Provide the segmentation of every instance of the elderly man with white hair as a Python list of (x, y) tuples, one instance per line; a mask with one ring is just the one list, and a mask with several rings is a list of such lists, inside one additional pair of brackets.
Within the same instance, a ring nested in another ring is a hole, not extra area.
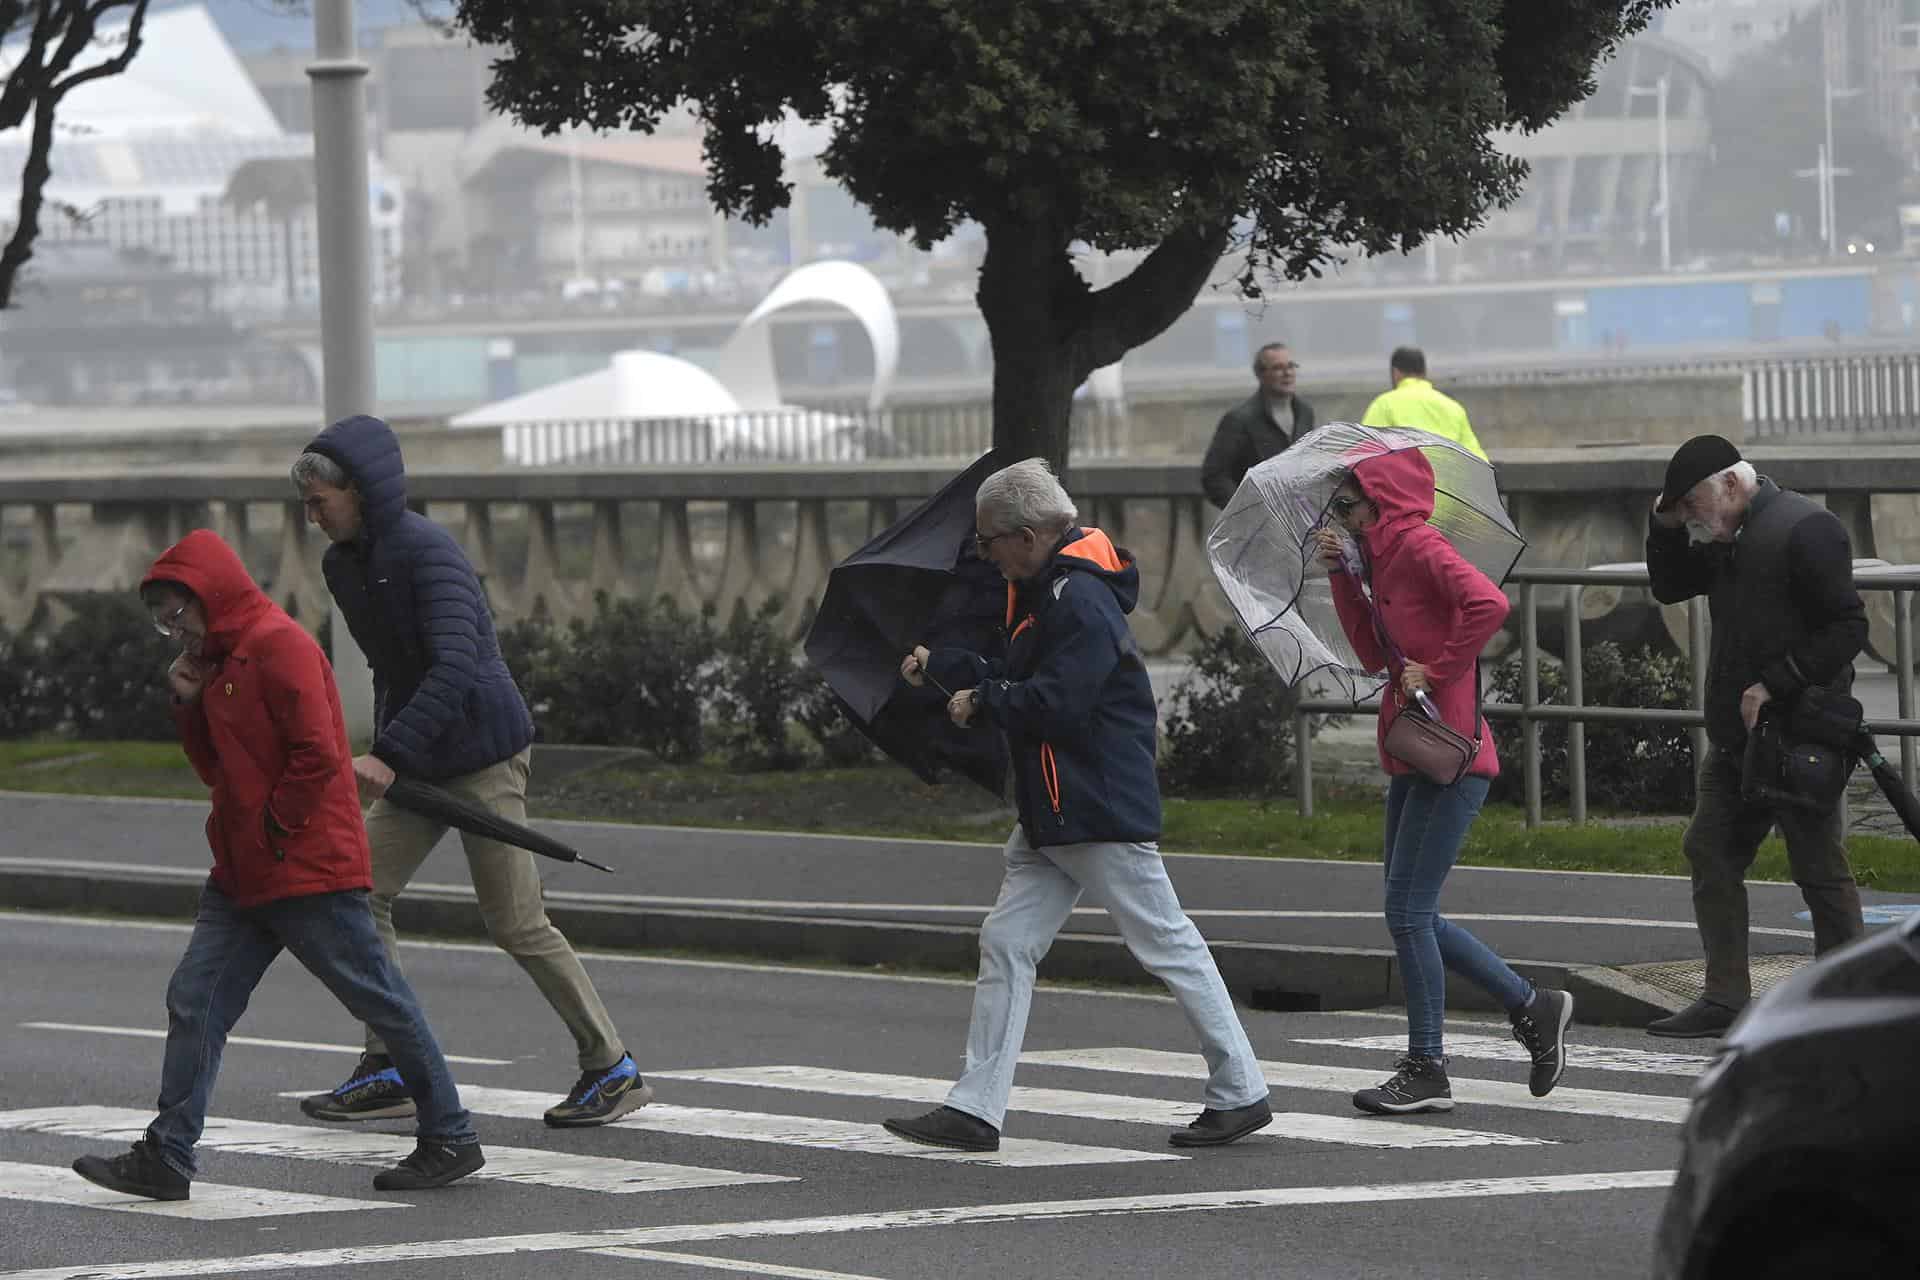
[(1137, 601), (1140, 580), (1133, 559), (1099, 530), (1077, 527), (1077, 508), (1042, 459), (1033, 458), (993, 472), (977, 489), (975, 547), (1008, 581), (1006, 658), (992, 661), (962, 650), (916, 648), (902, 660), (901, 675), (917, 686), (929, 677), (951, 693), (947, 711), (956, 724), (1007, 735), (1019, 820), (1005, 845), (1005, 873), (1000, 894), (980, 933), (980, 964), (962, 1074), (941, 1107), (918, 1117), (886, 1120), (886, 1129), (914, 1143), (968, 1151), (997, 1151), (1030, 1006), (1036, 966), (1085, 892), (1110, 912), (1130, 953), (1168, 986), (1198, 1035), (1209, 1072), (1202, 1111), (1190, 1125), (1169, 1134), (1172, 1146), (1192, 1147), (1230, 1144), (1272, 1120), (1263, 1074), (1204, 939), (1182, 910), (1158, 851), (1161, 816), (1156, 774), (1156, 707), (1149, 677), (1125, 618)]
[(1844, 804), (1821, 811), (1744, 792), (1742, 757), (1762, 715), (1790, 714), (1811, 688), (1844, 695), (1852, 686), (1854, 657), (1866, 644), (1865, 608), (1853, 584), (1851, 547), (1844, 525), (1825, 507), (1758, 474), (1728, 439), (1706, 434), (1686, 441), (1673, 456), (1649, 518), (1646, 555), (1653, 596), (1665, 605), (1706, 594), (1713, 624), (1704, 704), (1709, 748), (1699, 765), (1695, 809), (1682, 844), (1691, 872), (1693, 905), (1706, 959), (1704, 994), (1687, 1008), (1647, 1026), (1649, 1034), (1674, 1038), (1713, 1037), (1726, 1031), (1750, 998), (1747, 897), (1743, 880), (1761, 842), (1776, 824), (1783, 835), (1793, 876), (1810, 910), (1817, 954), (1824, 954), (1864, 933), (1860, 898), (1844, 845)]

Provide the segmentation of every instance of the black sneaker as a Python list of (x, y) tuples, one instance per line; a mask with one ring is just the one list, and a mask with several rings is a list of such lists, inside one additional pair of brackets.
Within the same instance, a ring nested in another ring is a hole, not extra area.
[(883, 1128), (896, 1136), (917, 1144), (956, 1150), (975, 1152), (996, 1152), (1000, 1145), (999, 1130), (983, 1120), (947, 1106), (942, 1106), (919, 1117), (888, 1119), (883, 1122)]
[(1205, 1108), (1187, 1127), (1171, 1131), (1168, 1144), (1177, 1147), (1196, 1147), (1226, 1145), (1271, 1124), (1272, 1114), (1268, 1099), (1262, 1099), (1242, 1107), (1224, 1110)]
[(544, 1113), (545, 1123), (552, 1127), (584, 1127), (604, 1124), (648, 1104), (653, 1098), (652, 1090), (646, 1085), (630, 1055), (624, 1056), (609, 1068), (585, 1071), (564, 1100)]
[(479, 1142), (454, 1145), (418, 1139), (415, 1150), (393, 1167), (376, 1174), (373, 1185), (378, 1190), (407, 1191), (445, 1186), (476, 1171), (486, 1164)]
[(133, 1143), (129, 1153), (109, 1158), (90, 1155), (77, 1158), (71, 1166), (76, 1173), (90, 1182), (117, 1192), (162, 1201), (184, 1201), (190, 1198), (191, 1180), (164, 1163), (153, 1146), (143, 1138)]
[(1678, 1012), (1654, 1021), (1647, 1025), (1646, 1030), (1649, 1035), (1668, 1038), (1710, 1038), (1722, 1036), (1732, 1025), (1742, 1011), (1700, 998)]
[(415, 1104), (390, 1060), (383, 1055), (364, 1054), (347, 1080), (330, 1091), (306, 1097), (298, 1103), (303, 1113), (315, 1119), (326, 1121), (351, 1121), (407, 1117), (415, 1114)]
[(1562, 990), (1537, 989), (1531, 1003), (1510, 1015), (1514, 1037), (1531, 1055), (1532, 1065), (1529, 1080), (1530, 1093), (1536, 1097), (1546, 1097), (1560, 1080), (1566, 1065), (1565, 1031), (1571, 1020), (1574, 1001), (1570, 993)]
[(1352, 1095), (1352, 1103), (1360, 1110), (1375, 1114), (1399, 1114), (1432, 1111), (1451, 1111), (1454, 1105), (1443, 1059), (1409, 1054), (1396, 1061), (1396, 1074), (1377, 1087), (1361, 1090)]

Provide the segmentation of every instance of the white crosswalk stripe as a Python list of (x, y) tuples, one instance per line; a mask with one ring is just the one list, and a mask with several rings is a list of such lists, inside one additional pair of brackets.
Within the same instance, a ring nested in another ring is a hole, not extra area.
[[(794, 1177), (739, 1172), (487, 1144), (486, 1166), (471, 1177), (533, 1186), (621, 1194), (797, 1181)], [(200, 1145), (202, 1149), (377, 1167), (391, 1166), (414, 1149), (413, 1137), (359, 1130), (340, 1130), (209, 1117)], [(143, 1134), (152, 1113), (113, 1107), (82, 1106), (0, 1111), (0, 1128), (129, 1143)]]
[(90, 1183), (67, 1167), (0, 1161), (0, 1200), (25, 1201), (133, 1213), (162, 1218), (214, 1221), (303, 1214), (407, 1208), (407, 1204), (398, 1200), (375, 1201), (236, 1186), (200, 1181), (193, 1182), (190, 1200), (181, 1201), (153, 1201), (127, 1195)]
[[(999, 1152), (959, 1152), (920, 1146), (900, 1140), (876, 1124), (821, 1118), (654, 1103), (614, 1121), (613, 1126), (653, 1132), (900, 1157), (1017, 1168), (1175, 1160), (1185, 1158), (1169, 1152), (1132, 1150), (1029, 1139), (1003, 1139)], [(537, 1120), (551, 1104), (550, 1096), (538, 1092), (460, 1084), (461, 1101), (475, 1114)], [(292, 1091), (282, 1096), (306, 1096)]]
[[(1711, 1060), (1707, 1056), (1575, 1043), (1567, 1047), (1569, 1069), (1689, 1076), (1698, 1075)], [(1529, 1054), (1517, 1041), (1506, 1037), (1471, 1035), (1448, 1035), (1445, 1044), (1448, 1057), (1529, 1063)], [(1372, 1036), (1337, 1038), (1297, 1038), (1294, 1043), (1386, 1051), (1405, 1051), (1405, 1033)]]
[[(1533, 1098), (1524, 1084), (1468, 1079), (1449, 1074), (1455, 1102), (1546, 1112), (1674, 1123), (1684, 1120), (1688, 1106), (1687, 1098), (1561, 1087), (1545, 1098)], [(1207, 1069), (1199, 1054), (1119, 1047), (1022, 1053), (1020, 1063), (1182, 1079), (1206, 1079)], [(1386, 1071), (1271, 1061), (1260, 1063), (1270, 1087), (1348, 1093), (1380, 1084)]]
[[(749, 1068), (722, 1068), (652, 1072), (652, 1077), (855, 1097), (878, 1097), (925, 1103), (941, 1103), (951, 1085), (931, 1078), (786, 1065)], [(1546, 1145), (1543, 1139), (1368, 1118), (1279, 1111), (1262, 1136), (1367, 1147), (1400, 1149), (1497, 1145)], [(1194, 1102), (1015, 1085), (1009, 1102), (1012, 1111), (1163, 1127), (1184, 1127), (1199, 1111)]]

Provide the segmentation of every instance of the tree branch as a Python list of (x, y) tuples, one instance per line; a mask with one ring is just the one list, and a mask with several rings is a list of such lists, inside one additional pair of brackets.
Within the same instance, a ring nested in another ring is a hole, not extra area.
[(1159, 335), (1189, 309), (1226, 248), (1230, 227), (1225, 223), (1212, 227), (1189, 223), (1171, 232), (1127, 277), (1089, 296), (1085, 322), (1073, 337), (1076, 380), (1114, 361)]

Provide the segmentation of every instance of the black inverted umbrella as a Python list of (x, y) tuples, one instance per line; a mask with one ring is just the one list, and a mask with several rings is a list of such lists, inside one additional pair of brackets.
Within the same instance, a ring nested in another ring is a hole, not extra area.
[(436, 785), (415, 779), (399, 777), (385, 791), (386, 799), (409, 810), (465, 831), (510, 844), (558, 861), (579, 863), (610, 873), (612, 868), (586, 858), (566, 843), (508, 819)]
[(1906, 786), (1901, 771), (1883, 756), (1872, 734), (1862, 727), (1857, 733), (1855, 751), (1868, 765), (1872, 776), (1909, 833), (1920, 840), (1920, 802)]
[(1006, 748), (1001, 734), (953, 726), (946, 713), (947, 695), (931, 684), (915, 689), (898, 676), (902, 657), (918, 644), (959, 647), (990, 658), (1002, 655), (1006, 584), (996, 568), (974, 554), (975, 493), (980, 483), (1001, 465), (990, 451), (950, 481), (931, 498), (872, 539), (830, 572), (827, 588), (804, 646), (809, 662), (827, 679), (848, 719), (889, 755), (929, 783), (938, 782), (943, 767), (955, 770), (996, 795), (1003, 795), (1007, 770)]

